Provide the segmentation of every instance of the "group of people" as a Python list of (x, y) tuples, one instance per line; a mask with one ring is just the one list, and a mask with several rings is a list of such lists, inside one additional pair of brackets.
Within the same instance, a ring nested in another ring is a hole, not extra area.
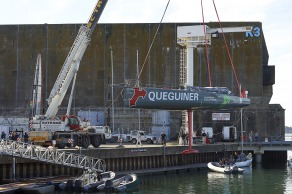
[(226, 165), (227, 164), (233, 164), (237, 162), (240, 162), (245, 161), (252, 157), (251, 153), (250, 153), (247, 155), (246, 155), (243, 153), (238, 154), (237, 152), (234, 152), (234, 154), (230, 155), (230, 158), (224, 158), (223, 156), (223, 158), (219, 160), (219, 164), (222, 166)]
[(238, 161), (239, 157), (238, 153), (236, 152), (235, 151), (233, 155), (230, 155), (230, 158), (224, 158), (223, 156), (223, 158), (219, 160), (219, 164), (222, 166), (226, 165), (233, 164)]
[[(182, 129), (181, 129), (179, 134), (179, 138), (181, 138), (181, 144), (184, 145), (188, 145), (188, 142), (189, 136), (188, 132)], [(203, 131), (201, 135), (202, 137), (202, 143), (205, 144), (209, 144), (210, 142), (209, 138), (208, 138), (209, 136), (208, 131), (206, 134), (205, 131)], [(196, 131), (194, 131), (193, 134), (193, 138), (196, 137)]]
[[(22, 138), (19, 133), (15, 132), (16, 131), (11, 131), (9, 134), (9, 140), (17, 141), (21, 141), (22, 139)], [(29, 139), (29, 136), (27, 132), (24, 132), (23, 137), (24, 142), (27, 143)], [(3, 131), (2, 130), (1, 136), (1, 140), (6, 140), (6, 133)]]

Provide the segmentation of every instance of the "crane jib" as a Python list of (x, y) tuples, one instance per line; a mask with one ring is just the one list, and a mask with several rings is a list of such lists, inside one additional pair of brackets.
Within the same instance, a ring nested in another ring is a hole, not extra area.
[(94, 29), (97, 24), (98, 21), (108, 0), (99, 0), (96, 5), (93, 12), (92, 13), (89, 20), (87, 24), (87, 27), (92, 30)]

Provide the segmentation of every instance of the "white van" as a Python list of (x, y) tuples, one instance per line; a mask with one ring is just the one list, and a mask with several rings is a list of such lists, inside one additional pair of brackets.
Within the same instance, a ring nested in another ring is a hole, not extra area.
[(237, 134), (236, 127), (232, 126), (224, 126), (222, 130), (222, 140), (225, 141), (233, 141), (237, 140)]

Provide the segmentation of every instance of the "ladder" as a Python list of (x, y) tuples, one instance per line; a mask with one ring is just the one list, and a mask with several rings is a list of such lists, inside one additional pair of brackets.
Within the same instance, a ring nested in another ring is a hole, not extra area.
[(63, 151), (55, 149), (49, 148), (45, 148), (43, 147), (16, 141), (8, 140), (1, 140), (0, 145), (0, 154), (15, 157), (30, 159), (48, 163), (61, 165), (65, 166), (78, 168), (86, 170), (91, 170), (95, 172), (100, 172), (100, 173), (105, 171), (105, 162), (104, 160), (86, 156)]
[[(180, 49), (180, 80), (179, 84), (181, 88), (185, 88), (186, 84), (186, 54), (186, 50), (187, 49), (184, 48)], [(187, 111), (182, 111), (182, 126), (185, 132), (187, 132), (188, 126), (188, 116)]]
[(180, 87), (184, 88), (186, 84), (186, 49), (184, 48), (182, 49), (180, 49), (180, 74), (179, 83)]

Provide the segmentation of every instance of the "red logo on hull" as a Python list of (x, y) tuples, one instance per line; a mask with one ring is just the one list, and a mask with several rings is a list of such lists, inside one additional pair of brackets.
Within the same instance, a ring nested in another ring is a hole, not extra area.
[(132, 97), (129, 101), (129, 105), (132, 106), (136, 106), (136, 103), (139, 97), (142, 97), (144, 99), (147, 93), (142, 87), (141, 91), (139, 88), (132, 88), (134, 89), (134, 93)]

